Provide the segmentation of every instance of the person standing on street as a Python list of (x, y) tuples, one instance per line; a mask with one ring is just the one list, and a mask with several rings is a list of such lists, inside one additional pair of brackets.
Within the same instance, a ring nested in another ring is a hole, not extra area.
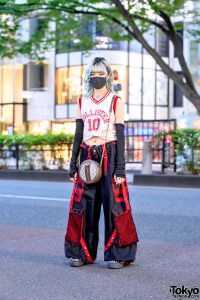
[[(88, 263), (92, 263), (96, 260), (99, 238), (99, 223), (101, 208), (103, 204), (105, 227), (104, 241), (105, 245), (104, 252), (104, 259), (107, 263), (108, 268), (113, 269), (119, 269), (131, 264), (135, 260), (137, 247), (138, 237), (132, 214), (129, 198), (129, 194), (125, 171), (125, 155), (124, 150), (125, 146), (124, 127), (124, 101), (118, 96), (113, 93), (113, 79), (111, 67), (105, 59), (100, 57), (95, 57), (87, 67), (84, 80), (85, 94), (77, 101), (76, 127), (69, 172), (70, 180), (74, 183), (70, 204), (70, 209), (64, 244), (64, 248), (65, 256), (70, 259), (70, 263), (71, 267), (79, 267)], [(80, 163), (88, 159), (92, 159), (99, 162), (103, 153), (103, 173), (99, 182), (88, 184), (83, 182), (79, 176), (77, 164), (78, 157), (80, 154)], [(105, 135), (107, 137), (105, 144)]]

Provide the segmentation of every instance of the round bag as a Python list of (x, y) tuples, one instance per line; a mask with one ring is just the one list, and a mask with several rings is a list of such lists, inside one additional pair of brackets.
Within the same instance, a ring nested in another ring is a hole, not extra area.
[(96, 161), (89, 159), (84, 161), (80, 164), (78, 172), (79, 176), (83, 182), (88, 184), (95, 183), (99, 181), (102, 175), (102, 164), (100, 164)]

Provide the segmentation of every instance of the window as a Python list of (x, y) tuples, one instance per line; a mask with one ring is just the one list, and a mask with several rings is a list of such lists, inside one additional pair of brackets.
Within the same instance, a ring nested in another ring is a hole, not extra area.
[(161, 71), (157, 71), (156, 80), (156, 105), (159, 106), (167, 106), (168, 104), (167, 98), (168, 92), (168, 79), (166, 75)]
[[(176, 25), (179, 27), (176, 31), (177, 37), (177, 38), (182, 48), (183, 46), (183, 23), (180, 23)], [(175, 49), (174, 56), (177, 57), (177, 52), (175, 47)]]
[(44, 90), (47, 88), (48, 82), (48, 65), (46, 64), (28, 63), (30, 64), (24, 65), (24, 89), (27, 90), (37, 91), (40, 90)]
[(156, 35), (157, 39), (156, 43), (157, 45), (157, 50), (159, 54), (163, 57), (168, 57), (169, 55), (169, 40), (166, 34), (165, 34), (160, 30), (156, 30)]
[(82, 93), (81, 82), (82, 72), (82, 67), (80, 66), (71, 66), (73, 67), (68, 67), (58, 68), (56, 71), (56, 104), (58, 104), (77, 103), (77, 98), (79, 98)]
[(23, 89), (23, 64), (4, 64), (0, 66), (0, 95), (1, 97), (0, 102), (1, 106), (0, 117), (4, 120), (3, 123), (2, 128), (7, 132), (9, 126), (15, 126), (14, 130), (18, 132), (25, 132), (25, 124), (23, 124), (24, 119), (23, 118), (23, 110), (25, 107), (25, 105), (23, 109), (23, 100), (21, 97), (21, 92)]
[(145, 69), (143, 71), (143, 104), (149, 106), (154, 106), (155, 104), (155, 70)]
[(140, 105), (141, 105), (141, 68), (139, 68), (129, 67), (129, 104)]
[[(173, 97), (174, 101), (173, 106), (176, 107), (182, 107), (183, 105), (183, 94), (179, 87), (174, 83), (174, 93)], [(177, 72), (177, 73), (181, 75), (181, 72)]]

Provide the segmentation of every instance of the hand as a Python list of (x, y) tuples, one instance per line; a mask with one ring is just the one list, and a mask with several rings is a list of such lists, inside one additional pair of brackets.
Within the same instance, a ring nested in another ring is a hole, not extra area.
[(76, 183), (77, 179), (77, 172), (76, 172), (73, 177), (70, 178), (70, 182), (71, 181), (74, 183)]
[(122, 184), (125, 180), (125, 178), (121, 177), (116, 177), (118, 176), (114, 175), (114, 179), (116, 184)]

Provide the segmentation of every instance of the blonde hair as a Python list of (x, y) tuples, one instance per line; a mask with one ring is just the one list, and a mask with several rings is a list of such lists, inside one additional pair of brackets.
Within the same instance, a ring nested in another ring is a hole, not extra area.
[(86, 70), (84, 78), (84, 86), (85, 96), (91, 96), (93, 91), (93, 87), (90, 84), (90, 75), (92, 71), (105, 71), (108, 73), (108, 77), (106, 81), (106, 85), (107, 89), (111, 92), (113, 91), (113, 77), (112, 70), (110, 65), (106, 60), (105, 58), (101, 57), (95, 57), (87, 67)]

